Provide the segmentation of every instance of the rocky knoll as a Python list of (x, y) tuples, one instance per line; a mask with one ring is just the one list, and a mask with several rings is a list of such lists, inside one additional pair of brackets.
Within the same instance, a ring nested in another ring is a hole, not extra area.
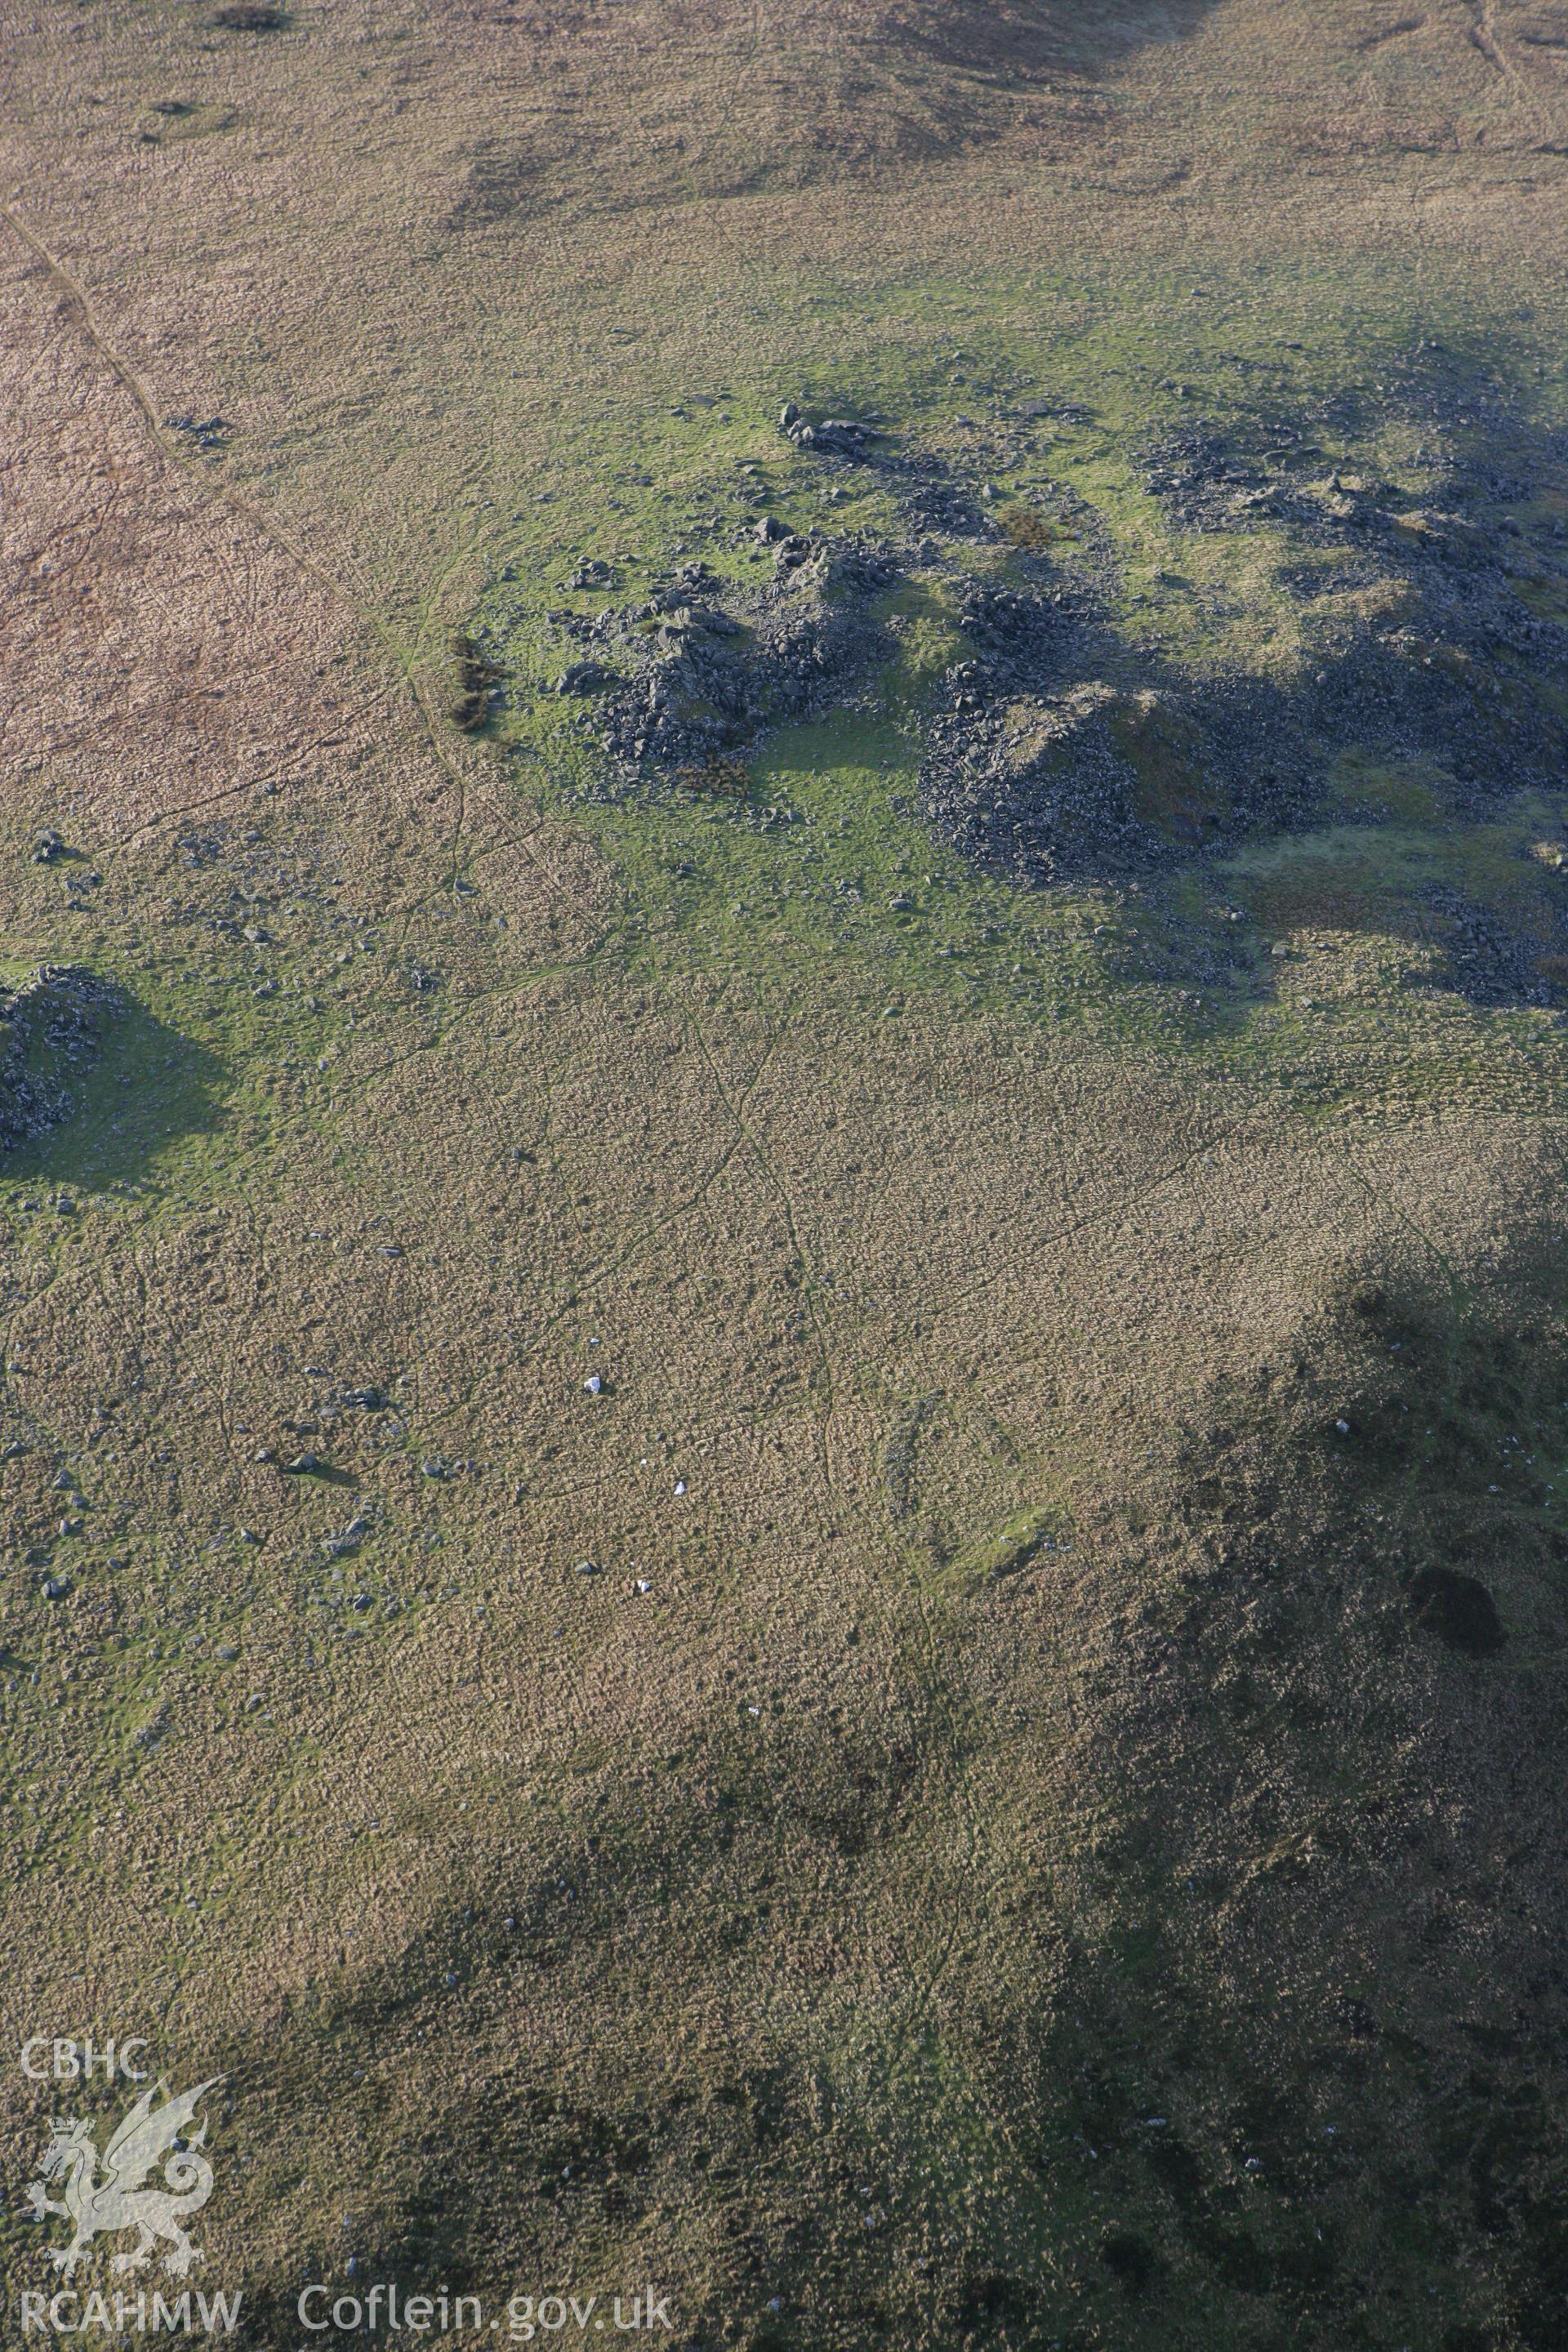
[[(1476, 814), (1500, 793), (1557, 788), (1568, 762), (1568, 732), (1552, 681), (1568, 673), (1568, 544), (1536, 493), (1560, 460), (1554, 447), (1515, 446), (1510, 477), (1451, 446), (1415, 488), (1333, 467), (1300, 425), (1266, 418), (1251, 435), (1197, 425), (1143, 458), (1141, 486), (1177, 531), (1245, 541), (1267, 529), (1279, 598), (1299, 616), (1300, 653), (1292, 667), (1181, 662), (1130, 635), (1120, 612), (1123, 561), (1110, 529), (1064, 485), (1055, 503), (998, 491), (986, 477), (868, 422), (825, 412), (815, 423), (792, 401), (778, 417), (780, 434), (824, 471), (831, 501), (847, 482), (875, 478), (900, 520), (885, 537), (790, 528), (765, 511), (743, 528), (774, 560), (764, 583), (742, 588), (686, 562), (641, 604), (549, 615), (571, 649), (555, 690), (580, 702), (608, 761), (594, 791), (613, 798), (731, 763), (773, 727), (857, 700), (896, 651), (886, 624), (894, 591), (915, 589), (945, 610), (963, 652), (931, 685), (922, 723), (921, 795), (932, 825), (977, 861), (1027, 883), (1129, 874), (1180, 856), (1321, 822), (1336, 813), (1332, 772), (1340, 756), (1426, 763), (1458, 813)], [(610, 566), (589, 567), (573, 585), (612, 585)], [(1079, 560), (1060, 560), (1064, 500)], [(1429, 394), (1422, 422), (1437, 432), (1442, 400)]]
[(98, 1049), (103, 1016), (115, 996), (114, 987), (83, 966), (44, 964), (18, 983), (0, 989), (0, 1152), (11, 1151), (61, 1123), (75, 1108), (69, 1076), (91, 1062)]

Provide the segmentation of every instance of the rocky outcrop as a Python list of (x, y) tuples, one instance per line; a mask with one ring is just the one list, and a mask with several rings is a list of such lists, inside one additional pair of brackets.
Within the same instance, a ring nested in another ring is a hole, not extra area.
[[(773, 557), (763, 583), (723, 581), (701, 562), (685, 562), (643, 604), (546, 615), (573, 649), (552, 681), (607, 758), (584, 793), (616, 798), (673, 780), (731, 790), (733, 771), (768, 730), (853, 703), (896, 655), (895, 589), (937, 602), (964, 650), (924, 694), (920, 794), (932, 825), (973, 858), (1030, 883), (1125, 875), (1347, 814), (1333, 780), (1341, 759), (1423, 764), (1455, 814), (1473, 819), (1508, 793), (1560, 790), (1568, 747), (1560, 681), (1568, 672), (1565, 530), (1536, 496), (1562, 453), (1518, 435), (1517, 479), (1449, 452), (1415, 488), (1330, 465), (1306, 428), (1349, 430), (1341, 413), (1230, 431), (1196, 422), (1140, 460), (1142, 487), (1179, 532), (1237, 539), (1267, 530), (1275, 582), (1300, 625), (1292, 663), (1184, 662), (1127, 630), (1121, 553), (1107, 521), (1068, 484), (1047, 478), (1006, 492), (991, 477), (1022, 468), (1001, 425), (964, 455), (922, 447), (870, 416), (788, 400), (775, 415), (779, 435), (811, 460), (828, 504), (874, 475), (895, 520), (879, 538), (792, 527), (772, 511), (744, 519), (736, 543)], [(1013, 412), (1014, 435), (1070, 415), (1064, 404), (1031, 401)], [(582, 563), (569, 586), (613, 586), (613, 565)], [(1206, 596), (1178, 575), (1160, 573), (1160, 586)]]
[(873, 607), (896, 573), (890, 558), (856, 542), (816, 532), (775, 538), (773, 575), (762, 590), (724, 601), (722, 583), (701, 563), (687, 563), (638, 609), (606, 612), (589, 623), (561, 614), (551, 618), (595, 655), (570, 664), (560, 676), (557, 692), (595, 699), (602, 743), (615, 762), (603, 788), (616, 793), (663, 771), (678, 772), (742, 748), (770, 727), (798, 719), (845, 698), (886, 648)]
[(46, 964), (16, 985), (0, 989), (0, 1153), (13, 1150), (59, 1125), (76, 1108), (69, 1078), (97, 1054), (104, 1015), (117, 995), (112, 985), (84, 967)]

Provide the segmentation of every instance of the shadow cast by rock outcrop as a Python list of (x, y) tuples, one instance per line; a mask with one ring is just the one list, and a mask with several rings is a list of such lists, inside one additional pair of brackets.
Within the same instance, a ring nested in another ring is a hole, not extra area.
[(0, 996), (0, 1175), (52, 1185), (89, 1185), (111, 1176), (135, 1176), (173, 1130), (191, 1132), (211, 1124), (222, 1068), (216, 1055), (169, 1028), (113, 982), (84, 966), (44, 964)]

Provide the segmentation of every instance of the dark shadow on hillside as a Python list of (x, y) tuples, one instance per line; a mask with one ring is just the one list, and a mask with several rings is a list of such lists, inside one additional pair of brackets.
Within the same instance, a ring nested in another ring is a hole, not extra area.
[[(1084, 1964), (1073, 1989), (1106, 2078), (1074, 2093), (1070, 2124), (1094, 2142), (1106, 2199), (1161, 2218), (1160, 2244), (1184, 2247), (1221, 2300), (1229, 2289), (1262, 2296), (1279, 2330), (1362, 2342), (1346, 2322), (1370, 2253), (1390, 2285), (1438, 2242), (1493, 2329), (1432, 2335), (1433, 2344), (1516, 2342), (1540, 2352), (1563, 2342), (1568, 2282), (1562, 2190), (1568, 1984), (1557, 1966), (1568, 1822), (1554, 1762), (1562, 1735), (1568, 1528), (1555, 1497), (1568, 1431), (1563, 1399), (1568, 1349), (1553, 1253), (1539, 1234), (1464, 1284), (1359, 1262), (1329, 1272), (1284, 1340), (1215, 1383), (1174, 1437), (1152, 1554), (1177, 1537), (1187, 1570), (1098, 1680), (1102, 1802), (1117, 1789), (1126, 1805), (1111, 1900), (1162, 1925), (1161, 2021), (1136, 2022), (1138, 2105), (1109, 2057), (1133, 2038), (1115, 1980)], [(1236, 2195), (1239, 2158), (1286, 2198)], [(1038, 2051), (1076, 2054), (1060, 2024), (1041, 2026)], [(1311, 2229), (1291, 2218), (1303, 2197), (1314, 2207)]]
[(893, 0), (893, 5), (867, 12), (874, 20), (868, 32), (890, 48), (926, 56), (945, 66), (989, 75), (1031, 77), (1059, 71), (1089, 72), (1118, 63), (1137, 50), (1190, 36), (1217, 0), (1165, 0), (1165, 5), (1120, 5), (1113, 0), (960, 0), (960, 5), (943, 5), (943, 0)]
[(225, 1073), (217, 1056), (153, 1017), (134, 997), (81, 968), (44, 966), (34, 996), (43, 1017), (0, 1027), (12, 1039), (13, 1058), (0, 1075), (0, 1177), (54, 1189), (138, 1179), (174, 1136), (210, 1129)]

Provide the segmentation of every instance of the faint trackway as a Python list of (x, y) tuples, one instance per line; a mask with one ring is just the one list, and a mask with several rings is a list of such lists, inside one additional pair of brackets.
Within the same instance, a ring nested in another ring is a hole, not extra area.
[(1549, 142), (1552, 125), (1531, 88), (1495, 31), (1496, 0), (1469, 0), (1471, 13), (1470, 43), (1499, 75), (1514, 102), (1531, 120), (1542, 142)]
[[(457, 812), (451, 837), (452, 872), (456, 876), (459, 846), (467, 825), (468, 772), (445, 743), (418, 669), (418, 647), (406, 648), (373, 606), (363, 601), (259, 507), (223, 481), (202, 485), (207, 500), (226, 507), (273, 545), (336, 604), (352, 614), (374, 636), (398, 670), (410, 695), (431, 754), (457, 792)], [(10, 205), (0, 203), (0, 215), (20, 244), (48, 272), (94, 350), (132, 399), (157, 451), (183, 478), (191, 478), (184, 454), (163, 430), (146, 384), (108, 338), (81, 284)], [(552, 889), (559, 887), (558, 878), (536, 855), (524, 833), (515, 842)], [(447, 570), (455, 569), (475, 544), (471, 539), (456, 555)]]
[[(150, 438), (166, 461), (184, 478), (189, 473), (182, 453), (160, 425), (153, 400), (141, 378), (117, 351), (100, 326), (87, 294), (67, 268), (41, 241), (9, 205), (0, 204), (0, 213), (19, 241), (53, 277), (92, 347), (132, 398), (142, 418)], [(225, 504), (274, 544), (335, 603), (346, 607), (373, 630), (402, 669), (406, 659), (395, 638), (375, 613), (354, 597), (343, 584), (267, 515), (226, 483), (206, 486), (210, 501)]]
[(1493, 29), (1494, 8), (1491, 0), (1472, 0), (1470, 39), (1472, 45), (1507, 82), (1517, 88), (1519, 76), (1501, 47)]
[(689, 1027), (706, 1063), (721, 1104), (746, 1143), (779, 1202), (794, 1255), (802, 1271), (802, 1292), (810, 1318), (826, 1391), (825, 1409), (819, 1424), (818, 1442), (823, 1475), (829, 1494), (836, 1485), (831, 1455), (830, 1430), (837, 1406), (832, 1351), (816, 1304), (817, 1275), (801, 1235), (793, 1196), (771, 1153), (746, 1118), (747, 1105), (761, 1078), (763, 1065), (760, 1065), (746, 1092), (737, 1100), (731, 1100), (700, 1024), (693, 1018)]
[[(339, 738), (320, 737), (293, 753), (283, 765), (265, 771), (181, 805), (163, 811), (132, 826), (119, 835), (114, 846), (122, 847), (163, 825), (200, 813), (242, 794), (250, 794), (271, 784), (287, 782), (303, 762), (330, 747)], [(364, 718), (391, 698), (396, 688), (388, 685), (371, 697), (353, 712), (353, 719)]]

